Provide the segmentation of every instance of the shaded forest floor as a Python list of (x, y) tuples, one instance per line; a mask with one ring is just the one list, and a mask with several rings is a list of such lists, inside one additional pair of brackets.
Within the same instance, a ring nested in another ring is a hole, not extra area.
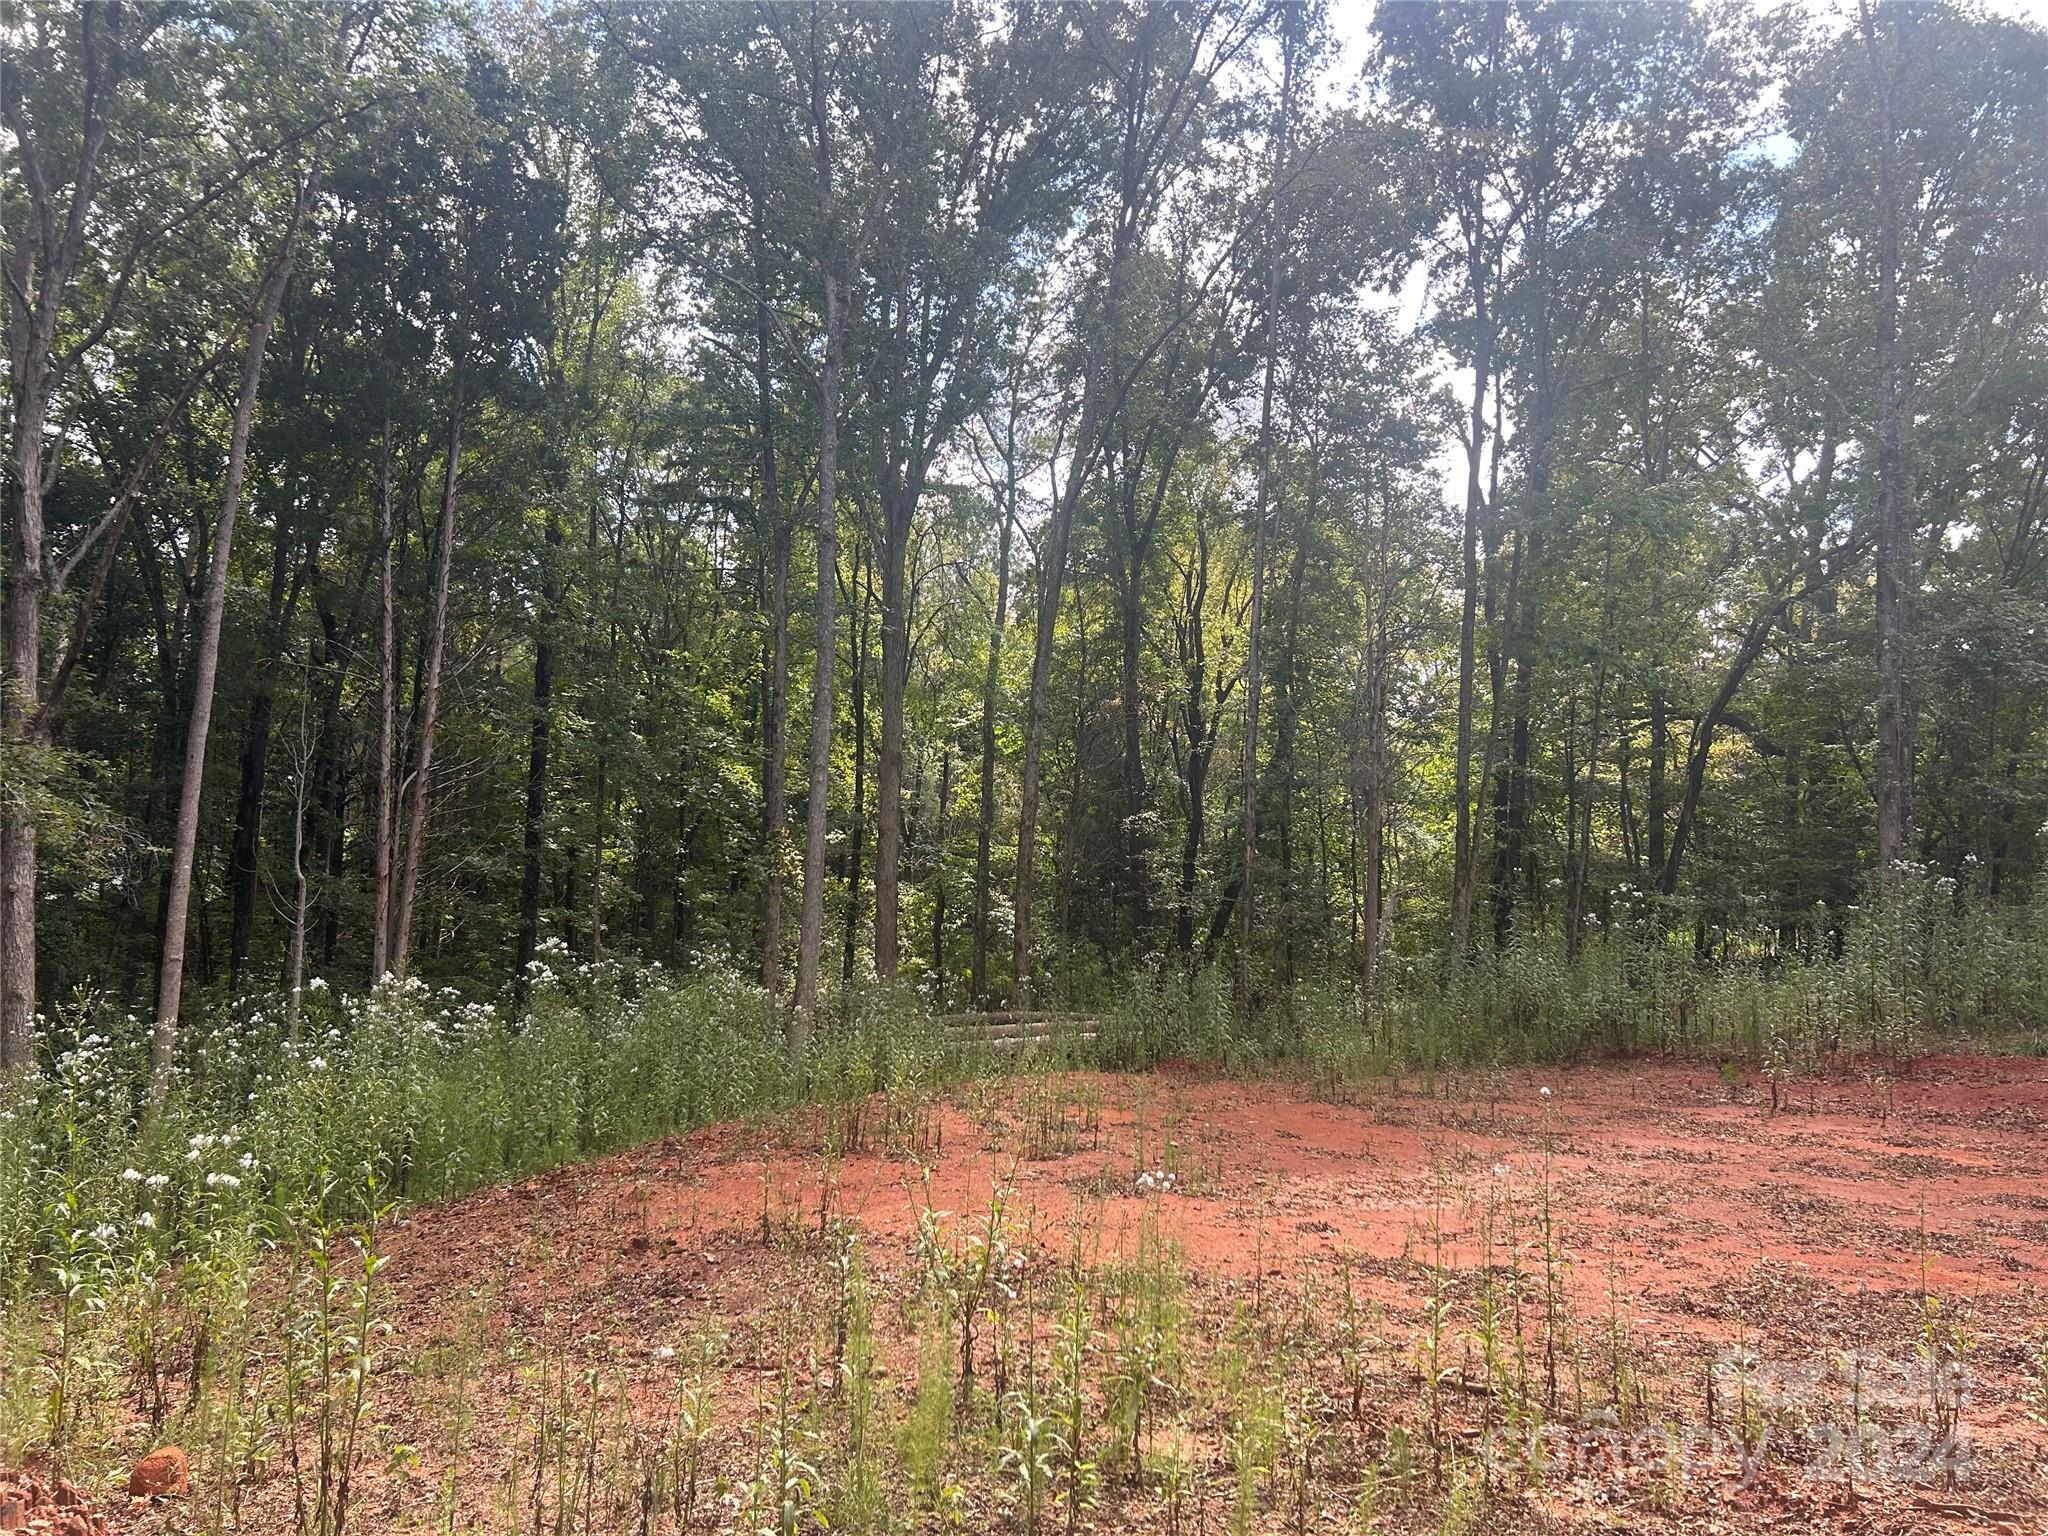
[[(1651, 1062), (1387, 1081), (1310, 1099), (1282, 1083), (1085, 1073), (994, 1078), (929, 1100), (811, 1111), (705, 1131), (398, 1218), (384, 1233), (386, 1314), (349, 1529), (671, 1530), (686, 1498), (692, 1529), (775, 1527), (778, 1491), (808, 1525), (972, 1530), (1812, 1530), (2042, 1529), (2048, 1517), (2043, 1351), (2048, 1335), (2048, 1060), (1940, 1056), (1779, 1084), (1702, 1067)], [(250, 1487), (241, 1518), (250, 1529), (290, 1529), (291, 1478), (282, 1466)], [(129, 1524), (180, 1526), (176, 1501)]]

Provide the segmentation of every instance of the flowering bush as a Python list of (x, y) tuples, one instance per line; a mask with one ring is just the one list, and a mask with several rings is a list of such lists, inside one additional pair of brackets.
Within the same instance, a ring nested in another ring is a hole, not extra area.
[(831, 1100), (930, 1079), (942, 1054), (937, 1028), (912, 998), (879, 988), (847, 995), (799, 1072), (788, 1063), (782, 1030), (757, 985), (725, 967), (689, 974), (574, 964), (559, 946), (543, 947), (524, 1013), (389, 976), (368, 994), (342, 995), (325, 985), (307, 985), (294, 1032), (283, 997), (249, 997), (191, 1019), (165, 1103), (147, 1115), (148, 1026), (82, 998), (42, 1022), (36, 1071), (0, 1083), (0, 1270), (18, 1298), (58, 1283), (53, 1268), (83, 1241), (112, 1265), (128, 1265), (140, 1251), (169, 1264), (221, 1245), (275, 1242), (309, 1207), (328, 1222), (361, 1220), (361, 1192), (374, 1185), (401, 1199), (433, 1199), (708, 1123), (791, 1105), (803, 1096)]

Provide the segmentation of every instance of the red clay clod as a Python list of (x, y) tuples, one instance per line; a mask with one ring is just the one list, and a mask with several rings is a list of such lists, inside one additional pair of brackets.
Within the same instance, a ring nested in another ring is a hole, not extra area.
[(25, 1533), (29, 1536), (108, 1536), (108, 1528), (86, 1495), (74, 1485), (61, 1478), (47, 1482), (31, 1473), (0, 1470), (0, 1531)]
[(130, 1496), (136, 1498), (155, 1498), (186, 1493), (189, 1489), (189, 1466), (186, 1453), (174, 1444), (153, 1450), (137, 1462), (131, 1471), (128, 1486)]

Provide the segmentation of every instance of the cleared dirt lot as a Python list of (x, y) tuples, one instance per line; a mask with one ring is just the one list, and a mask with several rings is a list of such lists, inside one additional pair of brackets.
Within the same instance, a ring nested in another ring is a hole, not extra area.
[[(895, 1528), (1022, 1529), (1031, 1491), (1002, 1456), (1026, 1382), (1080, 1381), (1088, 1459), (1074, 1529), (1468, 1529), (2043, 1530), (2048, 1511), (2040, 1374), (2048, 1308), (2048, 1061), (1940, 1056), (1778, 1085), (1695, 1066), (1651, 1062), (1376, 1083), (1329, 1094), (1176, 1073), (998, 1078), (922, 1102), (881, 1102), (708, 1131), (403, 1218), (386, 1235), (393, 1335), (406, 1349), (376, 1371), (371, 1485), (357, 1494), (363, 1527), (639, 1529), (633, 1506), (654, 1499), (653, 1528), (673, 1528), (672, 1476), (690, 1445), (693, 1529), (746, 1528), (774, 1422), (800, 1423), (821, 1490), (844, 1454), (848, 1263), (875, 1346), (866, 1391)], [(936, 1376), (954, 1374), (944, 1466), (953, 1505), (923, 1510), (900, 1447)], [(1116, 1427), (1141, 1320), (1152, 1349), (1127, 1442)], [(1042, 1529), (1068, 1529), (1061, 1456), (1051, 1454)], [(976, 1315), (967, 1347), (917, 1340)], [(941, 1272), (956, 1289), (950, 1311), (932, 1301)], [(974, 1286), (990, 1248), (1002, 1283)], [(1246, 1452), (1268, 1397), (1272, 1432)]]

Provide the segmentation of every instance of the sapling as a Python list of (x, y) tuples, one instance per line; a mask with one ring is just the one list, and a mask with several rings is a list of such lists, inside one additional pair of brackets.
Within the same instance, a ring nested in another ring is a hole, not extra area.
[(1091, 1503), (1097, 1466), (1089, 1456), (1088, 1387), (1089, 1356), (1095, 1341), (1090, 1321), (1091, 1298), (1087, 1270), (1081, 1261), (1078, 1232), (1069, 1266), (1067, 1293), (1054, 1325), (1053, 1359), (1055, 1403), (1064, 1474), (1064, 1499), (1068, 1536), (1077, 1530), (1081, 1512)]
[(669, 1503), (678, 1531), (688, 1530), (695, 1513), (704, 1465), (705, 1451), (715, 1424), (715, 1399), (710, 1390), (709, 1377), (722, 1343), (719, 1335), (707, 1330), (695, 1337), (679, 1372), (673, 1422), (669, 1443), (667, 1479)]
[(1357, 1256), (1347, 1248), (1340, 1260), (1341, 1301), (1332, 1340), (1340, 1375), (1347, 1391), (1350, 1417), (1356, 1422), (1362, 1419), (1365, 1393), (1370, 1374), (1370, 1356), (1377, 1343), (1378, 1308), (1361, 1305), (1355, 1277)]
[(1444, 1454), (1449, 1437), (1446, 1412), (1445, 1389), (1457, 1376), (1457, 1365), (1446, 1358), (1452, 1307), (1442, 1214), (1442, 1186), (1438, 1185), (1427, 1228), (1431, 1251), (1429, 1266), (1430, 1293), (1423, 1305), (1423, 1332), (1417, 1365), (1423, 1384), (1434, 1480), (1441, 1486), (1444, 1472)]
[[(381, 1293), (377, 1279), (385, 1261), (376, 1246), (374, 1219), (351, 1231), (336, 1230), (316, 1216), (303, 1220), (294, 1250), (299, 1264), (293, 1289), (300, 1301), (287, 1333), (284, 1390), (285, 1429), (293, 1473), (295, 1519), (302, 1536), (343, 1536), (349, 1516), (376, 1343), (390, 1328), (381, 1318)], [(300, 1446), (302, 1426), (309, 1418), (316, 1462), (309, 1481)], [(368, 1203), (375, 1205), (378, 1190), (371, 1180)]]
[(1379, 1528), (1379, 1513), (1382, 1493), (1379, 1469), (1369, 1464), (1363, 1471), (1358, 1490), (1352, 1502), (1351, 1527), (1357, 1536), (1374, 1536)]
[(1282, 1439), (1285, 1449), (1284, 1459), (1290, 1483), (1289, 1513), (1293, 1536), (1306, 1536), (1311, 1527), (1320, 1524), (1322, 1512), (1317, 1492), (1318, 1451), (1322, 1437), (1322, 1424), (1312, 1380), (1306, 1371), (1298, 1373), (1282, 1407)]
[(841, 1289), (838, 1374), (845, 1415), (845, 1468), (838, 1506), (838, 1528), (859, 1533), (875, 1528), (884, 1513), (884, 1449), (888, 1443), (888, 1396), (881, 1379), (868, 1282), (857, 1234), (841, 1232), (837, 1246), (838, 1260), (835, 1267)]
[(60, 1246), (50, 1261), (51, 1284), (58, 1300), (53, 1356), (48, 1366), (49, 1385), (44, 1406), (52, 1467), (61, 1474), (70, 1451), (69, 1432), (81, 1409), (74, 1391), (84, 1344), (94, 1320), (105, 1308), (112, 1272), (104, 1236), (77, 1223), (78, 1199), (76, 1188), (67, 1188), (59, 1198), (60, 1209), (51, 1222), (60, 1236)]
[(911, 1406), (898, 1431), (898, 1448), (910, 1480), (912, 1495), (921, 1509), (937, 1511), (953, 1486), (947, 1477), (955, 1416), (953, 1363), (950, 1338), (950, 1320), (942, 1304), (928, 1304), (917, 1334), (918, 1348), (916, 1378)]

